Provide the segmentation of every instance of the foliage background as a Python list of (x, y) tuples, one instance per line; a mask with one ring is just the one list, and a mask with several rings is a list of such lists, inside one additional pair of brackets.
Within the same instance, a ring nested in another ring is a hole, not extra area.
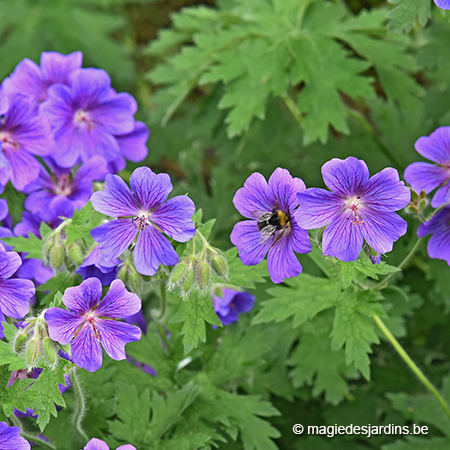
[[(307, 186), (322, 186), (320, 166), (333, 157), (344, 158), (351, 155), (366, 160), (372, 174), (390, 165), (402, 172), (407, 164), (419, 159), (414, 149), (415, 139), (449, 123), (450, 84), (449, 16), (427, 0), (350, 0), (346, 1), (268, 0), (134, 0), (0, 0), (0, 78), (7, 76), (24, 57), (37, 61), (42, 51), (83, 51), (85, 66), (104, 68), (111, 76), (115, 89), (132, 93), (139, 102), (138, 118), (146, 122), (152, 131), (146, 165), (171, 175), (177, 193), (189, 193), (206, 219), (217, 218), (211, 236), (214, 246), (230, 248), (229, 234), (240, 217), (232, 203), (233, 194), (254, 170), (267, 176), (280, 165), (303, 179)], [(214, 440), (223, 449), (273, 449), (310, 449), (402, 449), (450, 448), (450, 423), (386, 341), (372, 347), (370, 376), (361, 377), (353, 364), (347, 365), (343, 349), (336, 351), (329, 346), (334, 316), (328, 311), (304, 319), (293, 318), (250, 326), (251, 317), (243, 317), (237, 325), (216, 332), (207, 328), (207, 344), (202, 344), (189, 355), (193, 361), (185, 372), (176, 367), (184, 357), (178, 324), (171, 324), (171, 356), (167, 355), (150, 331), (143, 345), (130, 354), (158, 369), (158, 376), (151, 380), (126, 364), (109, 361), (99, 373), (82, 375), (89, 409), (84, 422), (90, 436), (111, 433), (118, 442), (123, 438), (142, 448), (208, 448)], [(450, 401), (450, 337), (447, 326), (450, 307), (449, 267), (444, 262), (428, 259), (424, 245), (394, 289), (385, 290), (383, 307), (390, 317), (385, 320), (411, 356)], [(408, 424), (412, 422), (430, 425), (430, 436), (406, 440), (398, 436), (340, 436), (335, 438), (294, 436), (291, 425)], [(266, 299), (287, 298), (287, 316), (296, 314), (296, 300), (305, 286), (268, 288), (268, 282), (257, 285), (255, 317)], [(63, 450), (67, 442), (80, 445), (67, 426), (74, 402), (70, 392), (65, 395), (67, 406), (45, 431)], [(419, 224), (411, 217), (408, 235), (398, 242), (388, 264), (395, 265), (403, 258)], [(381, 335), (365, 336), (363, 327), (354, 339), (376, 344)], [(321, 274), (307, 257), (300, 258), (307, 273)], [(245, 276), (251, 281), (260, 281), (265, 268)], [(227, 428), (227, 443), (218, 431)], [(221, 333), (220, 349), (216, 333)]]

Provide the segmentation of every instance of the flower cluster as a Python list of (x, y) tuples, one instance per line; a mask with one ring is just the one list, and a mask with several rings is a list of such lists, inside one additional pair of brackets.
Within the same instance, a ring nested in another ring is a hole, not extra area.
[(271, 176), (268, 183), (260, 173), (253, 173), (235, 195), (233, 202), (240, 213), (250, 219), (236, 224), (230, 238), (238, 249), (242, 262), (247, 265), (259, 264), (268, 251), (268, 268), (272, 282), (279, 283), (287, 278), (297, 276), (303, 269), (294, 253), (306, 253), (312, 250), (307, 230), (323, 228), (323, 254), (335, 257), (343, 261), (353, 261), (357, 259), (365, 243), (374, 251), (373, 262), (379, 262), (379, 253), (391, 252), (393, 243), (406, 232), (407, 223), (394, 212), (409, 205), (410, 191), (399, 179), (396, 169), (388, 168), (369, 178), (369, 173), (365, 162), (349, 156), (346, 160), (332, 159), (321, 168), (324, 181), (330, 191), (317, 188), (306, 189), (302, 179), (292, 177), (287, 170), (278, 168)]
[[(2, 118), (0, 126), (0, 190), (10, 180), (15, 188), (28, 195), (24, 206), (33, 216), (34, 223), (46, 222), (53, 228), (62, 223), (62, 217), (72, 217), (75, 208), (79, 209), (87, 203), (92, 193), (92, 181), (103, 181), (108, 173), (120, 171), (125, 167), (125, 158), (137, 162), (143, 160), (147, 154), (146, 142), (150, 132), (144, 124), (133, 119), (137, 109), (136, 101), (128, 93), (117, 93), (111, 86), (111, 81), (107, 73), (102, 70), (82, 67), (82, 55), (79, 51), (66, 56), (54, 52), (44, 52), (39, 65), (25, 58), (3, 82), (0, 92), (0, 114)], [(23, 235), (27, 236), (29, 231), (33, 231), (24, 217), (21, 228)]]

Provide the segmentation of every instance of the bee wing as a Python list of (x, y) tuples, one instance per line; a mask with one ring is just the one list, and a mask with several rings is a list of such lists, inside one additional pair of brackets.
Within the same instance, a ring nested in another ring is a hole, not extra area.
[(273, 236), (276, 230), (276, 226), (270, 225), (268, 225), (261, 230), (260, 234), (259, 241), (260, 244), (264, 244), (269, 239)]
[(271, 213), (269, 213), (265, 211), (260, 210), (256, 210), (251, 212), (252, 217), (256, 219), (265, 219), (269, 217), (270, 217)]

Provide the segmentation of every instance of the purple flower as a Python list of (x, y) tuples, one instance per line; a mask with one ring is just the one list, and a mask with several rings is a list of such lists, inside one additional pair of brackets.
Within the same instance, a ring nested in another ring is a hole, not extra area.
[(39, 164), (33, 156), (45, 156), (50, 154), (54, 148), (53, 136), (48, 120), (39, 114), (35, 99), (31, 97), (25, 97), (19, 93), (9, 97), (9, 107), (0, 126), (0, 141), (2, 145), (2, 152), (0, 152), (0, 184), (5, 185), (10, 178), (16, 189), (21, 190), (29, 183), (37, 178), (39, 173)]
[(64, 345), (71, 343), (72, 362), (91, 372), (98, 370), (102, 364), (102, 346), (112, 359), (121, 360), (126, 358), (124, 347), (126, 343), (139, 340), (141, 336), (140, 328), (114, 320), (135, 314), (141, 309), (141, 302), (137, 295), (128, 292), (121, 280), (114, 280), (108, 292), (100, 302), (102, 287), (100, 280), (92, 277), (82, 282), (80, 286), (67, 288), (61, 300), (70, 311), (55, 307), (49, 308), (44, 315), (48, 324), (50, 338)]
[(35, 214), (38, 213), (43, 221), (57, 223), (59, 216), (72, 217), (75, 207), (79, 210), (87, 204), (92, 193), (92, 182), (95, 180), (102, 181), (108, 172), (106, 162), (102, 157), (94, 156), (82, 165), (79, 168), (75, 173), (69, 169), (65, 169), (59, 168), (49, 157), (45, 161), (50, 169), (50, 173), (41, 166), (38, 178), (26, 187), (25, 192), (29, 194), (25, 202), (25, 208)]
[(251, 220), (242, 221), (235, 225), (231, 235), (231, 241), (238, 249), (240, 257), (244, 265), (255, 265), (260, 263), (268, 251), (268, 268), (271, 279), (275, 283), (280, 283), (286, 278), (298, 276), (303, 269), (294, 252), (301, 253), (307, 253), (311, 251), (311, 245), (307, 231), (299, 227), (293, 212), (298, 205), (297, 193), (305, 190), (305, 183), (299, 178), (293, 178), (286, 169), (277, 168), (270, 177), (268, 183), (260, 173), (253, 173), (236, 193), (233, 200), (234, 205), (241, 214)]
[(129, 188), (118, 175), (107, 175), (103, 192), (95, 192), (91, 199), (93, 207), (101, 213), (118, 219), (97, 227), (91, 231), (92, 237), (100, 244), (100, 248), (108, 260), (119, 256), (137, 239), (134, 252), (134, 262), (137, 271), (144, 275), (154, 275), (157, 271), (160, 264), (167, 265), (173, 265), (177, 263), (179, 258), (169, 241), (163, 236), (162, 231), (178, 242), (186, 242), (194, 236), (196, 230), (191, 218), (195, 210), (194, 204), (189, 197), (182, 195), (166, 200), (173, 187), (168, 174), (155, 174), (149, 167), (142, 167), (135, 170), (130, 177), (131, 192)]
[(46, 100), (48, 87), (53, 84), (60, 83), (69, 85), (69, 77), (73, 71), (80, 68), (82, 63), (82, 52), (75, 52), (68, 55), (64, 55), (54, 52), (42, 52), (40, 63), (41, 67), (29, 59), (25, 59), (19, 63), (12, 75), (3, 81), (3, 91), (8, 95), (15, 93), (20, 93), (34, 97), (39, 102)]
[[(96, 438), (92, 438), (83, 449), (84, 450), (110, 450), (110, 449), (106, 442)], [(136, 449), (133, 445), (127, 444), (126, 445), (122, 445), (115, 450), (136, 450)]]
[(307, 189), (299, 194), (300, 205), (295, 215), (299, 225), (307, 229), (326, 227), (323, 234), (323, 254), (336, 257), (342, 261), (354, 261), (359, 257), (364, 239), (375, 252), (384, 253), (392, 251), (393, 242), (406, 233), (407, 223), (394, 212), (407, 206), (410, 201), (410, 191), (399, 179), (397, 170), (391, 168), (387, 168), (369, 178), (368, 169), (364, 161), (350, 157), (344, 160), (334, 158), (323, 165), (322, 172), (325, 184), (332, 192), (317, 188)]
[(429, 234), (432, 234), (427, 247), (430, 258), (445, 260), (450, 266), (450, 206), (447, 206), (435, 214), (429, 222), (424, 223), (419, 226), (417, 233), (419, 237), (423, 237)]
[[(6, 422), (0, 422), (0, 449), (5, 450), (30, 450), (31, 448), (30, 444), (22, 437), (20, 435), (20, 428), (14, 426), (10, 427)], [(122, 449), (125, 450), (132, 450), (130, 449)]]
[(254, 307), (255, 297), (247, 292), (243, 291), (239, 291), (229, 288), (221, 288), (222, 296), (214, 295), (213, 300), (214, 311), (216, 312), (223, 325), (229, 325), (238, 320), (238, 315), (241, 313), (247, 313)]
[[(0, 322), (5, 321), (5, 315), (17, 319), (23, 318), (29, 311), (29, 301), (35, 293), (35, 286), (31, 280), (15, 278), (9, 279), (17, 271), (21, 264), (21, 257), (15, 252), (6, 252), (2, 245), (0, 245)], [(3, 337), (2, 328), (0, 324), (0, 337)]]
[(418, 194), (424, 190), (428, 194), (439, 186), (441, 186), (436, 192), (432, 200), (431, 205), (436, 208), (450, 201), (450, 127), (440, 127), (433, 132), (429, 137), (421, 137), (416, 141), (415, 146), (416, 151), (424, 157), (432, 161), (437, 164), (433, 164), (422, 162), (416, 162), (409, 165), (406, 169), (404, 175), (405, 179)]
[(450, 0), (434, 0), (434, 3), (439, 7), (446, 10), (450, 10)]
[(59, 166), (69, 168), (81, 161), (85, 162), (95, 155), (101, 156), (108, 161), (112, 161), (120, 156), (120, 146), (115, 136), (130, 133), (135, 129), (135, 122), (133, 116), (137, 109), (137, 105), (133, 97), (125, 93), (116, 94), (111, 88), (109, 75), (104, 71), (97, 69), (80, 69), (74, 71), (70, 78), (71, 85), (57, 84), (49, 87), (47, 100), (41, 104), (41, 111), (51, 120), (56, 142), (56, 148), (52, 156)]
[(103, 285), (110, 285), (112, 281), (116, 278), (117, 268), (121, 262), (119, 258), (114, 258), (111, 260), (106, 259), (102, 252), (100, 250), (96, 245), (76, 272), (86, 279), (91, 277), (95, 277), (99, 279)]

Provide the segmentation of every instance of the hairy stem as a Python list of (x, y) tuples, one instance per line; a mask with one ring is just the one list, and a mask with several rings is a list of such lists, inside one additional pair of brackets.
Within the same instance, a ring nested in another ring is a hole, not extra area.
[(25, 439), (32, 442), (36, 443), (45, 448), (56, 450), (56, 447), (34, 434), (28, 433), (24, 430), (23, 431), (22, 425), (20, 421), (13, 413), (9, 418), (10, 421), (16, 426), (20, 428), (20, 435)]
[(417, 377), (422, 383), (434, 396), (438, 401), (442, 407), (448, 417), (450, 418), (450, 410), (449, 406), (445, 400), (439, 392), (433, 385), (425, 375), (414, 362), (406, 352), (400, 344), (392, 334), (378, 315), (373, 315), (372, 317), (378, 326), (389, 341), (401, 357), (410, 368)]
[(75, 410), (73, 414), (73, 422), (75, 429), (83, 439), (87, 441), (88, 437), (82, 427), (82, 422), (86, 413), (86, 403), (82, 389), (76, 372), (76, 368), (72, 368), (69, 373), (71, 382), (74, 389), (75, 396), (76, 402), (76, 406)]
[[(412, 259), (419, 248), (423, 239), (424, 238), (419, 238), (413, 247), (403, 260), (399, 265), (398, 268), (401, 269), (408, 265), (409, 263)], [(390, 281), (398, 272), (391, 272), (381, 281), (374, 286), (374, 290), (379, 290), (383, 289), (387, 287)]]

